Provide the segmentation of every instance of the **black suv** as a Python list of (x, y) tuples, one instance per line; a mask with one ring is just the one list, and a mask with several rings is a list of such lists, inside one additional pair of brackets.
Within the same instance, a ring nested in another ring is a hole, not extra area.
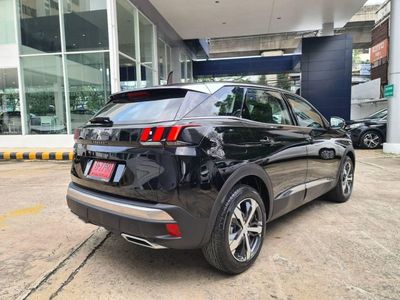
[(362, 148), (371, 149), (375, 149), (381, 146), (381, 144), (385, 142), (386, 138), (387, 122), (387, 109), (383, 109), (368, 116), (362, 119), (347, 121), (345, 128), (349, 133), (354, 145)]
[(233, 274), (243, 272), (254, 262), (260, 252), (267, 223), (320, 196), (325, 196), (336, 203), (349, 200), (353, 186), (355, 157), (351, 141), (343, 129), (344, 121), (334, 117), (330, 123), (311, 105), (301, 97), (283, 90), (263, 86), (226, 83), (204, 83), (199, 84), (176, 85), (124, 92), (112, 95), (104, 108), (84, 126), (75, 132), (74, 158), (72, 168), (72, 182), (68, 187), (67, 201), (71, 211), (85, 221), (102, 226), (115, 233), (119, 234), (129, 242), (154, 249), (166, 248), (185, 249), (201, 248), (209, 263), (222, 271)]

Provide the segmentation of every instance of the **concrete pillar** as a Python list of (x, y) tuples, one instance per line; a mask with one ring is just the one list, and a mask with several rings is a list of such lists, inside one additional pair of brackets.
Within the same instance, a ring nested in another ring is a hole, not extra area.
[(386, 153), (391, 153), (400, 154), (400, 57), (399, 53), (400, 45), (400, 0), (392, 0), (391, 3), (390, 38), (389, 67), (389, 83), (394, 85), (394, 96), (388, 99), (388, 112), (387, 135), (387, 143), (384, 144), (383, 151)]
[(319, 31), (318, 36), (330, 36), (334, 35), (334, 24), (333, 22), (331, 23), (323, 23), (322, 25), (322, 29)]

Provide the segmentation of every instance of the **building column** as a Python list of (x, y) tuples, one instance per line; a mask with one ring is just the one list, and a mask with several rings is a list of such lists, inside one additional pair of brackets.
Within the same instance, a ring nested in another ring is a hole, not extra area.
[(117, 22), (116, 1), (107, 1), (107, 12), (108, 26), (109, 46), (110, 52), (109, 56), (110, 62), (110, 77), (111, 93), (115, 93), (120, 91), (120, 77), (119, 58), (118, 37)]
[(318, 36), (322, 37), (323, 36), (333, 36), (334, 34), (334, 24), (333, 22), (331, 23), (323, 23), (322, 25), (322, 29), (319, 30)]
[(389, 83), (394, 85), (394, 96), (388, 99), (388, 112), (387, 135), (387, 143), (384, 144), (383, 149), (384, 153), (391, 153), (400, 154), (400, 57), (399, 53), (400, 45), (400, 0), (392, 0), (391, 3), (390, 32), (389, 73)]

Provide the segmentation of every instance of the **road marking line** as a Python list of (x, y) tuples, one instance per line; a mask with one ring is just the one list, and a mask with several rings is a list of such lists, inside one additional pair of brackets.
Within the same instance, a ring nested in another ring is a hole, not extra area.
[(35, 215), (41, 212), (41, 211), (45, 206), (42, 204), (38, 204), (30, 207), (19, 209), (9, 212), (3, 215), (0, 215), (0, 228), (5, 227), (4, 222), (9, 219), (12, 218), (23, 216), (31, 215)]

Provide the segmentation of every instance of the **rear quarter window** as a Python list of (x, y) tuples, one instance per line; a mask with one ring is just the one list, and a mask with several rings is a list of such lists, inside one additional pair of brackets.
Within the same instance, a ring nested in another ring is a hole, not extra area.
[(217, 116), (233, 116), (240, 117), (243, 103), (244, 89), (235, 85), (234, 87), (226, 87), (222, 88), (212, 95), (207, 99), (201, 103), (186, 115), (185, 117), (194, 117)]

